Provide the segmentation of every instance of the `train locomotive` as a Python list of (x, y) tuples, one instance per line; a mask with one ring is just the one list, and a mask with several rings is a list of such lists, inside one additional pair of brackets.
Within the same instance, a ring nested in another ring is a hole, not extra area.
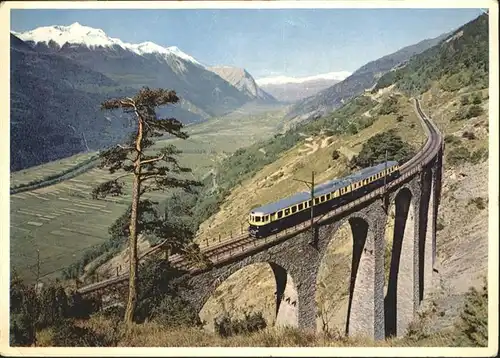
[(400, 176), (398, 161), (387, 161), (371, 167), (365, 168), (346, 177), (325, 182), (314, 187), (314, 205), (312, 205), (311, 193), (304, 191), (287, 198), (253, 209), (249, 215), (249, 235), (255, 238), (265, 237), (301, 223), (311, 218), (311, 206), (314, 206), (314, 216), (322, 215), (364, 195), (373, 190), (382, 187), (385, 183), (389, 183)]

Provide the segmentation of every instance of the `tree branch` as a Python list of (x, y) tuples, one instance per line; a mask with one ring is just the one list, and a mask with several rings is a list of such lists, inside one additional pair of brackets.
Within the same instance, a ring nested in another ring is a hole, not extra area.
[(125, 150), (131, 149), (135, 149), (135, 147), (131, 146), (124, 146), (120, 144), (117, 144), (117, 148), (118, 147)]
[(156, 158), (154, 158), (146, 160), (140, 162), (141, 165), (154, 162), (164, 159), (165, 155), (166, 154), (162, 154), (162, 155)]

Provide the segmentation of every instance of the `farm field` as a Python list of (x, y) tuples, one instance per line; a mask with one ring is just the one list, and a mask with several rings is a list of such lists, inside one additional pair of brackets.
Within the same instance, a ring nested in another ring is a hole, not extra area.
[(10, 188), (21, 185), (25, 185), (33, 181), (42, 180), (47, 177), (53, 175), (60, 173), (73, 167), (89, 159), (98, 153), (94, 152), (82, 153), (41, 165), (35, 166), (11, 173), (10, 178)]
[[(80, 258), (87, 249), (108, 239), (108, 228), (127, 208), (130, 196), (110, 197), (105, 200), (92, 200), (90, 193), (94, 186), (115, 176), (102, 169), (94, 168), (76, 177), (47, 187), (27, 192), (11, 195), (10, 204), (11, 211), (10, 234), (11, 267), (28, 280), (32, 280), (36, 277), (37, 263), (37, 250), (40, 250), (40, 276), (51, 279), (58, 276), (64, 268)], [(167, 140), (157, 142), (156, 148), (172, 143), (185, 152), (180, 157), (180, 164), (192, 168), (194, 177), (199, 178), (209, 172), (219, 160), (239, 148), (273, 135), (276, 127), (281, 120), (283, 112), (279, 110), (274, 112), (243, 116), (234, 114), (223, 118), (219, 118), (185, 128), (191, 137), (186, 140)], [(80, 163), (96, 153), (85, 153), (17, 172), (11, 173), (11, 187), (56, 174)], [(148, 196), (160, 202), (169, 198), (169, 192), (158, 192)]]

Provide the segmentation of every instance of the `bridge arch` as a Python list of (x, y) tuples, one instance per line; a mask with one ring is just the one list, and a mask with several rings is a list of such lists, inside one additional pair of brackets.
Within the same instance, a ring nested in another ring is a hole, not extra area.
[[(326, 238), (320, 244), (320, 249), (323, 253), (320, 262), (317, 275), (317, 292), (316, 296), (318, 316), (316, 324), (319, 331), (327, 329), (345, 335), (365, 335), (373, 337), (379, 337), (380, 333), (376, 327), (384, 324), (378, 321), (382, 317), (376, 314), (378, 301), (376, 297), (379, 290), (376, 281), (376, 250), (377, 232), (374, 218), (363, 211), (353, 213), (337, 222), (329, 235), (322, 235)], [(370, 212), (370, 208), (366, 208), (365, 212)], [(373, 205), (381, 206), (377, 203)]]
[(271, 261), (266, 261), (248, 263), (242, 267), (236, 267), (226, 273), (224, 277), (220, 277), (213, 283), (211, 291), (201, 305), (199, 312), (200, 319), (206, 322), (206, 328), (210, 330), (214, 329), (214, 319), (227, 312), (234, 317), (242, 317), (244, 312), (261, 312), (268, 326), (289, 326), (298, 327), (299, 298), (297, 288), (291, 275), (283, 266)]
[[(388, 266), (388, 274), (386, 292), (384, 300), (385, 322), (385, 331), (386, 337), (395, 335), (400, 336), (404, 335), (406, 329), (413, 318), (414, 313), (417, 302), (415, 302), (415, 288), (419, 286), (416, 280), (416, 264), (418, 261), (418, 242), (415, 237), (415, 225), (418, 218), (418, 214), (415, 209), (415, 198), (410, 187), (406, 185), (399, 189), (390, 205), (386, 227), (391, 227), (390, 221), (393, 220), (392, 241), (389, 237), (387, 241), (391, 243), (390, 255), (386, 254), (386, 258), (391, 258), (384, 263)], [(395, 213), (392, 219), (391, 212)]]

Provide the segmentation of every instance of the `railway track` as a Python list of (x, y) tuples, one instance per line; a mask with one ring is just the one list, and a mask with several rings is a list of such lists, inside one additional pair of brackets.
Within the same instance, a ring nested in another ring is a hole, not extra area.
[[(435, 157), (442, 145), (442, 137), (434, 123), (422, 111), (419, 100), (415, 98), (415, 109), (421, 119), (423, 128), (427, 135), (427, 140), (414, 157), (400, 166), (401, 176), (387, 185), (386, 188), (380, 188), (370, 192), (364, 196), (314, 219), (315, 224), (320, 223), (339, 215), (361, 204), (379, 197), (383, 197), (387, 190), (391, 190), (418, 173)], [(225, 239), (214, 245), (202, 247), (200, 251), (215, 265), (261, 250), (265, 247), (272, 246), (310, 228), (310, 222), (307, 221), (268, 237), (257, 239), (251, 237), (246, 233)], [(109, 286), (128, 281), (128, 273), (122, 275), (82, 287), (77, 291), (84, 295)], [(205, 268), (196, 267), (181, 256), (177, 254), (169, 257), (171, 264), (180, 269), (186, 270), (192, 274), (205, 270)], [(149, 255), (161, 252), (164, 241), (150, 249), (140, 257), (140, 261)]]

